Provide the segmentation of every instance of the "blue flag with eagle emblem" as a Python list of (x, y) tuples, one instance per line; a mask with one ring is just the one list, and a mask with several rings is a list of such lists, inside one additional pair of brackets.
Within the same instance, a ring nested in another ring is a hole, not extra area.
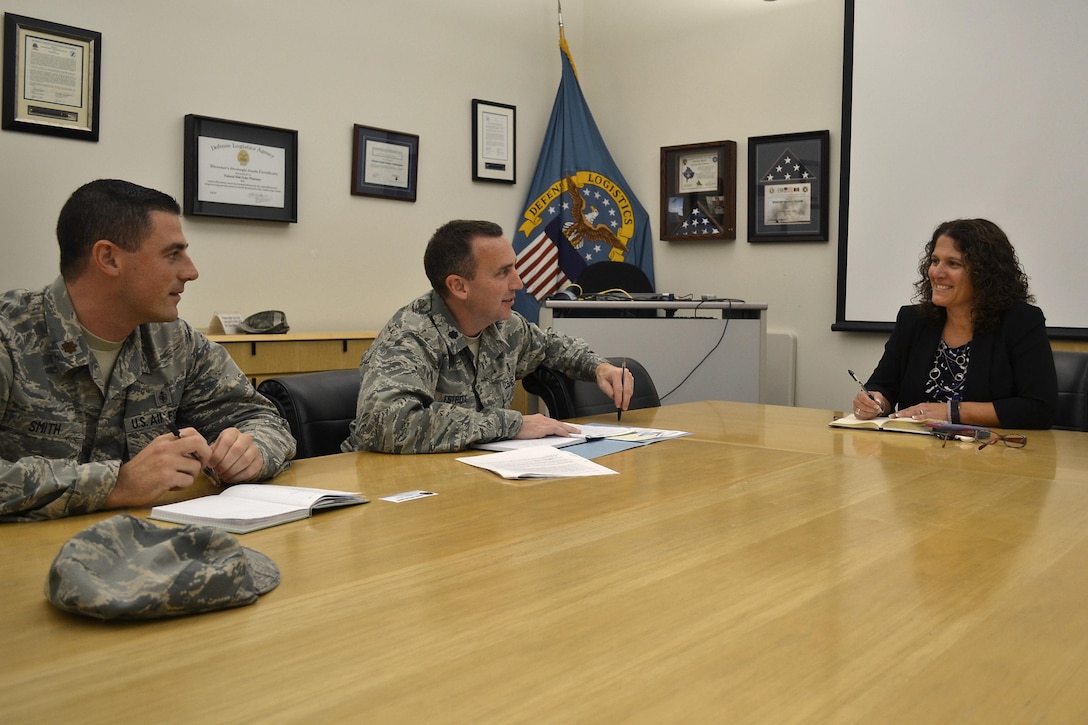
[(562, 77), (525, 206), (512, 241), (517, 257), (516, 268), (526, 286), (516, 294), (515, 309), (531, 321), (538, 321), (539, 302), (572, 283), (589, 264), (601, 261), (622, 261), (637, 265), (654, 282), (651, 234), (648, 214), (632, 193), (608, 151), (582, 93), (561, 26)]

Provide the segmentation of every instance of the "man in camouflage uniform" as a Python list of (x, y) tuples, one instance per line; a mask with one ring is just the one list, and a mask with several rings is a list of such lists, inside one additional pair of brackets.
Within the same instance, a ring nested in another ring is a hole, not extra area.
[(167, 491), (189, 487), (204, 468), (227, 483), (267, 480), (285, 468), (296, 447), (286, 423), (253, 387), (222, 347), (210, 342), (178, 317), (177, 306), (185, 284), (199, 276), (186, 249), (177, 202), (166, 194), (122, 181), (98, 180), (82, 186), (68, 199), (57, 221), (61, 276), (44, 290), (14, 290), (0, 297), (0, 521), (48, 519), (106, 509), (150, 504)]
[(396, 453), (448, 452), (462, 450), (476, 443), (510, 438), (531, 439), (552, 435), (567, 435), (577, 429), (541, 414), (525, 415), (511, 409), (516, 382), (544, 364), (578, 380), (594, 380), (620, 409), (627, 409), (633, 389), (633, 377), (590, 350), (582, 340), (540, 328), (513, 311), (514, 293), (523, 286), (515, 267), (516, 256), (498, 224), (482, 221), (452, 221), (437, 230), (425, 249), (424, 266), (433, 289), (396, 313), (360, 360), (361, 385), (356, 416), (342, 450), (371, 450)]

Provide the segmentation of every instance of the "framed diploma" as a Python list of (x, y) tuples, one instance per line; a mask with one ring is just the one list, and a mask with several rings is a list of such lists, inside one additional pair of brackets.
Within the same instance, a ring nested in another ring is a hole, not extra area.
[(748, 242), (790, 242), (829, 241), (829, 211), (829, 131), (824, 131), (756, 137), (749, 138), (749, 175)]
[(99, 140), (99, 107), (101, 76), (101, 33), (31, 18), (4, 13), (4, 65), (2, 120), (0, 124), (5, 129), (67, 137), (95, 142)]
[(498, 182), (512, 184), (516, 184), (516, 108), (513, 106), (474, 99), (472, 103), (473, 115), (473, 180)]
[(416, 200), (419, 136), (355, 124), (353, 131), (353, 159), (351, 189), (353, 195), (380, 197), (411, 202)]
[(737, 144), (733, 140), (665, 147), (661, 148), (661, 239), (668, 241), (731, 240), (736, 239), (736, 162)]
[(297, 222), (298, 131), (189, 114), (185, 116), (184, 160), (184, 214), (196, 216), (211, 216), (282, 222)]

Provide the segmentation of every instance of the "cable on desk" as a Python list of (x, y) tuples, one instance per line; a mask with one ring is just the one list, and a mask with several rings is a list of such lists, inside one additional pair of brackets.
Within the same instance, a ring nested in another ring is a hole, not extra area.
[[(662, 401), (675, 392), (699, 369), (718, 348), (723, 341), (728, 328), (731, 317), (726, 317), (721, 334), (718, 340), (708, 352), (703, 357), (676, 386), (663, 395), (659, 396)], [(704, 302), (716, 302), (723, 301), (729, 303), (728, 310), (732, 311), (734, 302), (744, 303), (740, 300), (729, 298), (725, 299), (704, 299), (694, 308), (694, 312), (697, 312)]]

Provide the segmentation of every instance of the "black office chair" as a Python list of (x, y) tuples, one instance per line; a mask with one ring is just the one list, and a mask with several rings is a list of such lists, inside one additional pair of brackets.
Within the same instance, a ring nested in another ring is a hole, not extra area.
[[(595, 294), (609, 292), (610, 299), (623, 299), (628, 295), (638, 293), (651, 293), (655, 291), (646, 274), (636, 265), (624, 262), (602, 261), (587, 266), (574, 283), (580, 297), (592, 299)], [(657, 317), (657, 310), (629, 310), (613, 309), (611, 310), (564, 310), (564, 317)]]
[(1088, 353), (1058, 350), (1053, 353), (1056, 368), (1059, 394), (1054, 428), (1064, 430), (1088, 431)]
[(336, 370), (270, 378), (261, 382), (256, 390), (272, 402), (287, 421), (297, 443), (296, 459), (339, 453), (341, 444), (348, 436), (350, 423), (356, 418), (356, 405), (360, 387), (360, 375), (358, 370)]
[(581, 289), (583, 294), (600, 292), (616, 289), (631, 293), (645, 293), (654, 292), (653, 286), (642, 269), (635, 265), (625, 262), (603, 261), (588, 265), (575, 282)]
[[(601, 391), (595, 381), (573, 381), (563, 373), (546, 367), (541, 367), (522, 380), (522, 385), (528, 393), (538, 396), (547, 407), (551, 416), (557, 419), (566, 419), (612, 412), (616, 410), (614, 402)], [(634, 392), (628, 410), (661, 406), (661, 402), (652, 378), (642, 365), (631, 358), (626, 358), (626, 364), (634, 379)], [(621, 365), (623, 358), (613, 357), (607, 359), (617, 366)]]

